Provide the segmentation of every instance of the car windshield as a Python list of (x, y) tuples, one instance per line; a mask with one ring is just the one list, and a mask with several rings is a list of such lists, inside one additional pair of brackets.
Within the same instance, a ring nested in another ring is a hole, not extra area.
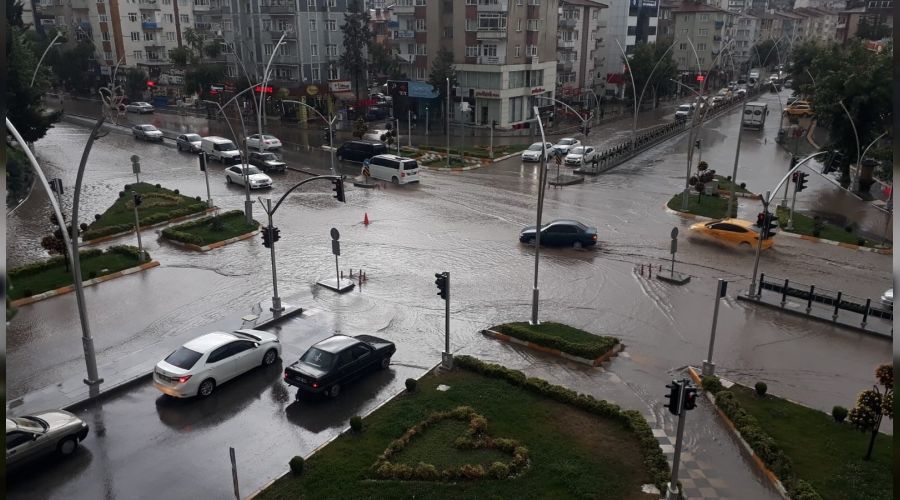
[(25, 416), (23, 417), (19, 417), (9, 418), (13, 421), (21, 428), (35, 432), (42, 432), (49, 426), (46, 422), (36, 417), (30, 416)]
[(537, 143), (532, 145), (527, 149), (530, 151), (541, 151), (543, 147), (543, 145), (539, 143)]
[(264, 153), (259, 155), (260, 159), (261, 159), (265, 161), (277, 161), (277, 157), (272, 153)]
[(169, 355), (165, 360), (165, 362), (171, 365), (187, 370), (191, 369), (202, 356), (202, 354), (187, 348), (182, 347)]
[(149, 106), (149, 104), (145, 102), (136, 102), (135, 105), (142, 106)]
[(312, 347), (301, 357), (300, 361), (304, 363), (323, 370), (330, 368), (335, 358), (334, 354)]
[(201, 141), (201, 136), (200, 136), (196, 134), (186, 134), (185, 136), (186, 140), (193, 142), (196, 142)]
[(264, 135), (264, 140), (273, 140), (277, 139), (277, 138), (271, 135)]
[(691, 105), (680, 105), (678, 108), (679, 111), (690, 111), (691, 109)]
[(215, 150), (220, 151), (232, 151), (237, 150), (237, 148), (232, 142), (228, 141), (228, 142), (219, 143), (215, 145)]
[(585, 148), (581, 146), (574, 148), (570, 150), (570, 154), (579, 155), (583, 155), (585, 151)]
[(563, 138), (565, 139), (561, 139), (559, 142), (560, 145), (571, 145), (576, 143), (575, 139), (569, 138)]
[[(246, 169), (246, 173), (249, 175), (258, 174), (262, 172), (259, 169), (254, 166), (247, 166)], [(237, 167), (238, 171), (240, 171), (241, 167)]]
[(154, 131), (157, 129), (152, 125), (143, 125), (142, 128), (145, 131)]

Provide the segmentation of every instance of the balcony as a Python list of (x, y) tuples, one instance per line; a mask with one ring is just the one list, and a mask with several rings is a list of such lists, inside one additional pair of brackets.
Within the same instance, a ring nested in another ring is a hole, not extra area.
[(567, 40), (559, 39), (558, 42), (558, 49), (574, 49), (576, 46), (577, 41), (575, 40)]
[(558, 26), (561, 29), (573, 29), (577, 26), (578, 20), (576, 19), (560, 19)]
[(398, 30), (394, 32), (394, 39), (415, 39), (415, 32), (406, 30)]
[(507, 30), (504, 28), (492, 28), (488, 29), (484, 28), (480, 28), (477, 32), (477, 40), (490, 39), (505, 39), (507, 36)]
[(139, 5), (140, 10), (160, 10), (160, 6), (158, 0), (140, 0)]
[(142, 21), (141, 25), (143, 30), (151, 31), (154, 30), (161, 30), (162, 28), (161, 24), (154, 21)]
[(715, 21), (714, 26), (714, 28), (718, 30), (723, 28), (724, 24), (724, 21)]
[(497, 3), (483, 2), (485, 3), (479, 2), (477, 5), (477, 12), (508, 12), (508, 0), (498, 0)]
[(395, 15), (413, 15), (415, 12), (415, 7), (412, 5), (402, 6), (395, 4), (392, 10)]
[(300, 59), (298, 55), (294, 54), (285, 55), (281, 54), (277, 54), (272, 58), (273, 64), (292, 65), (300, 65)]
[(297, 36), (296, 32), (292, 31), (269, 31), (268, 33), (273, 41), (277, 41), (281, 38), (282, 34), (285, 34), (285, 40), (296, 40)]
[(532, 55), (534, 56), (526, 56), (526, 61), (531, 64), (539, 64), (539, 57), (536, 55)]
[(568, 60), (564, 61), (558, 61), (557, 64), (558, 71), (563, 72), (561, 71), (569, 72), (573, 70), (574, 66), (574, 61)]
[(267, 14), (287, 14), (292, 15), (296, 13), (296, 10), (293, 4), (289, 5), (285, 4), (286, 5), (261, 5), (260, 8), (261, 12)]
[(505, 60), (506, 60), (505, 56), (478, 56), (478, 64), (485, 65), (501, 65), (505, 64)]

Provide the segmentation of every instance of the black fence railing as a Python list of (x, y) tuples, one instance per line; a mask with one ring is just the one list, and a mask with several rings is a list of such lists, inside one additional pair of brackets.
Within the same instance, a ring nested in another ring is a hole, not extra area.
[(833, 307), (832, 317), (837, 321), (840, 311), (848, 311), (862, 315), (863, 325), (870, 316), (892, 321), (893, 316), (892, 309), (884, 306), (879, 302), (873, 303), (871, 298), (860, 298), (842, 292), (819, 288), (814, 285), (810, 285), (779, 278), (768, 277), (761, 273), (757, 294), (761, 296), (763, 289), (782, 294), (782, 307), (786, 302), (788, 296), (807, 301), (807, 312), (811, 309), (813, 302)]

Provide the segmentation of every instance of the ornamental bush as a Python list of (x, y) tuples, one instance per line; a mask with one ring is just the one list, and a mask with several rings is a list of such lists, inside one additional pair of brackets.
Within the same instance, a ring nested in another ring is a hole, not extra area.
[(767, 384), (761, 381), (760, 381), (756, 383), (754, 387), (757, 395), (760, 397), (766, 396), (765, 395), (767, 391)]
[(714, 395), (723, 389), (723, 386), (718, 378), (714, 376), (704, 376), (701, 381), (702, 388)]
[(294, 456), (289, 463), (291, 471), (296, 475), (301, 475), (304, 469), (305, 461), (302, 456)]
[(363, 422), (361, 416), (352, 416), (349, 422), (351, 430), (355, 433), (360, 433), (363, 428)]
[(408, 392), (415, 392), (417, 387), (417, 380), (416, 380), (412, 378), (407, 378), (405, 382), (405, 385)]
[(836, 423), (843, 423), (846, 418), (848, 414), (848, 410), (847, 408), (837, 405), (832, 408), (831, 414)]

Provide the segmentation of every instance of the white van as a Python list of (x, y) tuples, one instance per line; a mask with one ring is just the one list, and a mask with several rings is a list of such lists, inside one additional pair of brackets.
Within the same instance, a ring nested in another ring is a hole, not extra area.
[(369, 161), (369, 166), (370, 176), (374, 178), (389, 181), (395, 184), (419, 183), (419, 179), (418, 175), (419, 167), (416, 160), (391, 154), (383, 154), (372, 157)]
[(767, 104), (762, 102), (750, 102), (745, 105), (742, 120), (742, 127), (749, 129), (754, 129), (759, 130), (763, 128), (768, 114)]
[(201, 151), (207, 154), (208, 158), (212, 160), (216, 160), (222, 163), (236, 163), (240, 162), (241, 156), (240, 152), (237, 146), (231, 141), (222, 137), (216, 136), (202, 137), (201, 144)]

